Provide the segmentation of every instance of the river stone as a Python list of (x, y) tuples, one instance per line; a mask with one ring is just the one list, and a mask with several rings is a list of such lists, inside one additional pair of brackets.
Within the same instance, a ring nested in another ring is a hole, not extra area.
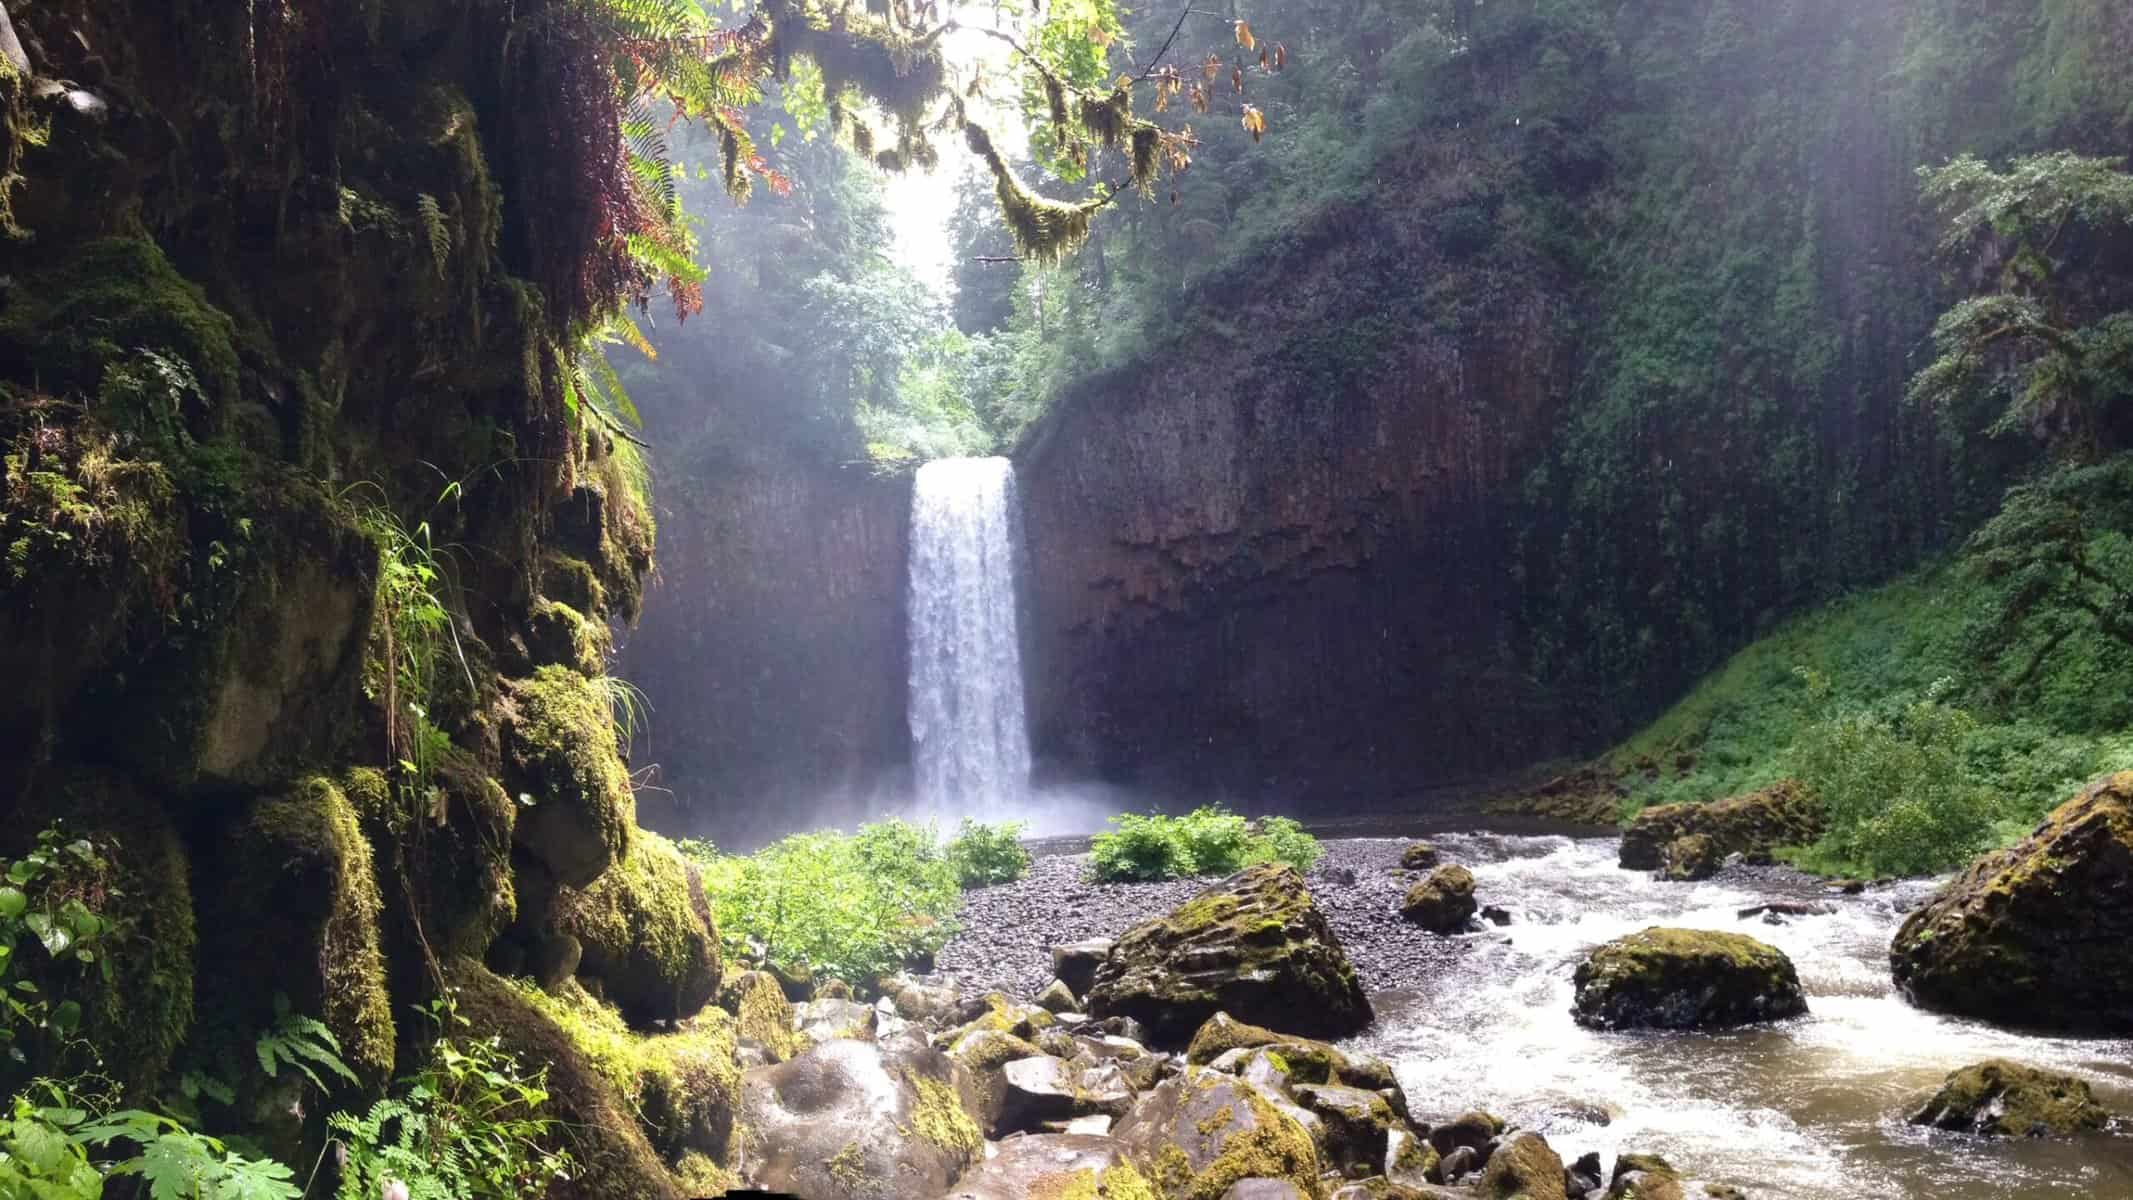
[(735, 977), (727, 986), (720, 1004), (736, 1015), (736, 1030), (739, 1038), (760, 1047), (775, 1061), (785, 1061), (804, 1050), (804, 1042), (795, 1028), (794, 1009), (776, 980), (765, 971), (752, 970)]
[(1321, 1118), (1323, 1131), (1319, 1143), (1322, 1164), (1344, 1168), (1361, 1164), (1374, 1171), (1385, 1162), (1389, 1134), (1399, 1123), (1389, 1104), (1375, 1092), (1336, 1084), (1297, 1084), (1288, 1090), (1297, 1103)]
[(1295, 1105), (1269, 1096), (1242, 1080), (1203, 1068), (1191, 1068), (1142, 1096), (1113, 1132), (1166, 1200), (1213, 1200), (1240, 1180), (1257, 1177), (1287, 1180), (1304, 1196), (1319, 1195), (1320, 1162), (1313, 1134), (1297, 1117)]
[(1793, 964), (1779, 950), (1740, 934), (1652, 927), (1598, 947), (1575, 971), (1576, 1000), (1573, 1012), (1578, 1024), (1601, 1029), (1664, 1028), (1718, 1028), (1774, 1020), (1806, 1013), (1807, 1007)]
[(1566, 1175), (1562, 1161), (1541, 1136), (1531, 1132), (1520, 1132), (1505, 1141), (1490, 1155), (1477, 1194), (1490, 1200), (1567, 1200)]
[(1481, 1151), (1505, 1129), (1505, 1122), (1486, 1112), (1471, 1109), (1448, 1122), (1434, 1127), (1428, 1132), (1428, 1142), (1437, 1153), (1448, 1161), (1455, 1151), (1462, 1148), (1473, 1150), (1478, 1160)]
[(1100, 938), (1069, 944), (1052, 946), (1051, 951), (1054, 976), (1066, 985), (1075, 996), (1085, 996), (1093, 984), (1097, 972), (1109, 955), (1115, 944), (1114, 939)]
[(1076, 996), (1064, 982), (1055, 978), (1036, 996), (1036, 1005), (1056, 1014), (1076, 1011), (1080, 1005)]
[(2122, 1034), (2133, 1030), (2133, 772), (2122, 772), (2097, 781), (2057, 809), (2021, 844), (1983, 857), (1953, 879), (1902, 924), (1891, 946), (1894, 981), (1919, 1006), (2021, 1027)]
[(969, 1171), (946, 1195), (943, 1200), (1030, 1200), (1037, 1197), (1112, 1197), (1121, 1200), (1151, 1196), (1149, 1186), (1115, 1139), (1097, 1135), (1071, 1133), (1022, 1136), (1001, 1143), (993, 1156)]
[(1101, 1067), (1079, 1072), (1058, 1058), (1039, 1056), (1007, 1062), (1001, 1069), (1002, 1083), (998, 1113), (989, 1132), (995, 1137), (1040, 1129), (1045, 1123), (1092, 1115), (1122, 1117), (1133, 1104), (1135, 1094), (1115, 1069)]
[(794, 1024), (800, 1033), (816, 1042), (840, 1039), (872, 1040), (876, 1034), (879, 1018), (878, 1011), (871, 1006), (849, 1000), (831, 999), (816, 999), (795, 1005)]
[(1402, 1125), (1388, 1129), (1383, 1169), (1384, 1176), (1391, 1182), (1406, 1187), (1419, 1189), (1431, 1182), (1431, 1175), (1439, 1171), (1440, 1159), (1435, 1149), (1412, 1130)]
[(1407, 920), (1435, 933), (1448, 934), (1464, 929), (1477, 910), (1474, 893), (1475, 883), (1473, 875), (1462, 865), (1441, 866), (1408, 890), (1401, 906), (1401, 915)]
[(1220, 1200), (1310, 1200), (1310, 1193), (1301, 1190), (1290, 1180), (1258, 1177), (1237, 1180), (1221, 1194)]
[(902, 972), (882, 981), (882, 993), (892, 1004), (896, 1013), (906, 1019), (924, 1024), (944, 1025), (958, 1021), (963, 1001), (959, 986), (952, 978), (937, 983), (927, 983)]
[(1991, 1060), (1950, 1073), (1940, 1090), (1909, 1118), (1910, 1123), (1983, 1136), (2060, 1137), (2099, 1131), (2109, 1125), (2108, 1113), (2095, 1101), (2087, 1082), (2004, 1060)]
[(943, 1054), (912, 1039), (889, 1044), (844, 1040), (826, 1042), (783, 1064), (748, 1070), (742, 1077), (744, 1147), (741, 1170), (747, 1186), (822, 1200), (868, 1200), (887, 1195), (939, 1195), (979, 1156), (983, 1142), (977, 1126), (958, 1098), (954, 1064)]
[(1676, 839), (1665, 847), (1660, 875), (1668, 881), (1690, 882), (1708, 879), (1717, 874), (1721, 867), (1723, 857), (1715, 840), (1706, 834), (1690, 834)]
[(1707, 804), (1679, 804), (1649, 807), (1638, 813), (1622, 836), (1619, 861), (1622, 868), (1649, 871), (1663, 869), (1668, 845), (1685, 836), (1698, 835), (1709, 837), (1717, 860), (1738, 852), (1749, 862), (1767, 863), (1774, 848), (1811, 843), (1822, 834), (1824, 816), (1822, 808), (1800, 783), (1784, 780), (1768, 788)]
[[(1241, 1073), (1261, 1049), (1279, 1053), (1286, 1076), (1300, 1083), (1338, 1083), (1374, 1091), (1399, 1093), (1399, 1085), (1390, 1065), (1382, 1060), (1362, 1054), (1349, 1054), (1321, 1041), (1290, 1036), (1235, 1020), (1226, 1013), (1218, 1013), (1196, 1032), (1184, 1055), (1188, 1064), (1206, 1066), (1229, 1073)], [(1406, 1105), (1404, 1094), (1387, 1100), (1403, 1111)]]
[(1164, 917), (1137, 926), (1121, 938), (1097, 973), (1088, 995), (1089, 1012), (1096, 1017), (1128, 1016), (1142, 1024), (1152, 1045), (1180, 1046), (1216, 1012), (1227, 1011), (1246, 1021), (1276, 1021), (1309, 1037), (1344, 1037), (1359, 1031), (1372, 1019), (1369, 1001), (1336, 937), (1296, 871), (1284, 864), (1258, 864), (1206, 889)]
[(1439, 861), (1439, 850), (1429, 841), (1415, 841), (1406, 846), (1401, 853), (1400, 864), (1402, 868), (1410, 870), (1425, 870), (1436, 866)]
[(1454, 1183), (1477, 1169), (1480, 1159), (1478, 1150), (1471, 1146), (1461, 1146), (1444, 1155), (1431, 1172), (1434, 1177), (1446, 1183)]

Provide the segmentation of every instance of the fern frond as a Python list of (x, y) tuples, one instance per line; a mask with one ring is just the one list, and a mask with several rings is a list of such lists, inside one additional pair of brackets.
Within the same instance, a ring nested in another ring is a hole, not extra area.
[(429, 193), (420, 193), (417, 198), (416, 207), (423, 222), (437, 273), (440, 279), (445, 277), (449, 258), (455, 239), (439, 202)]

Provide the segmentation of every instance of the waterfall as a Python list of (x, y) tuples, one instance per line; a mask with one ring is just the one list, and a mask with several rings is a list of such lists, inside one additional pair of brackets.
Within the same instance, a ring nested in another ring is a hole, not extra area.
[(1017, 626), (1016, 585), (1021, 529), (1012, 464), (1006, 457), (944, 459), (923, 465), (917, 473), (913, 497), (909, 585), (909, 720), (918, 809), (931, 816), (1000, 820), (1021, 809), (1029, 785), (1030, 759)]

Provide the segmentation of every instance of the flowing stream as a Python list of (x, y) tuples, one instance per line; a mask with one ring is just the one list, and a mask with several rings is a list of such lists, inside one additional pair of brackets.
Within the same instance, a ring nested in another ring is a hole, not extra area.
[[(1914, 1128), (1902, 1120), (1953, 1069), (1993, 1057), (2014, 1059), (2087, 1079), (2107, 1109), (2133, 1116), (2133, 1042), (2032, 1037), (1917, 1010), (1893, 992), (1885, 952), (1902, 915), (1933, 890), (1929, 882), (1904, 883), (1856, 897), (1832, 897), (1784, 872), (1733, 872), (1705, 884), (1667, 884), (1616, 867), (1617, 839), (1458, 834), (1433, 838), (1447, 858), (1474, 869), (1479, 900), (1511, 911), (1510, 927), (1471, 936), (1468, 951), (1412, 989), (1375, 995), (1379, 1022), (1354, 1044), (1393, 1061), (1419, 1117), (1438, 1101), (1476, 1105), (1543, 1131), (1567, 1161), (1584, 1151), (1660, 1153), (1695, 1179), (1740, 1186), (1751, 1196), (1798, 1200), (2060, 1200), (2073, 1197), (2133, 1200), (2133, 1136), (1993, 1144)], [(1810, 1015), (1775, 1026), (1716, 1034), (1610, 1034), (1584, 1030), (1571, 1021), (1572, 971), (1589, 947), (1654, 924), (1745, 932), (1789, 954), (1809, 995)], [(1827, 900), (1835, 911), (1770, 925), (1736, 912), (1771, 900)]]
[(965, 815), (992, 819), (1021, 810), (1029, 786), (1030, 760), (1017, 625), (1015, 580), (1021, 551), (1019, 511), (1011, 461), (997, 457), (936, 460), (919, 468), (914, 485), (909, 580), (909, 716), (918, 807), (922, 814), (950, 818)]

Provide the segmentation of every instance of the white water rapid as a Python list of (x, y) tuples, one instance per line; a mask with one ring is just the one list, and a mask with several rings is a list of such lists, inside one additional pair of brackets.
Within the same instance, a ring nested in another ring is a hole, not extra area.
[(1021, 546), (1021, 524), (1011, 461), (994, 457), (945, 459), (925, 464), (917, 472), (913, 497), (909, 584), (909, 720), (918, 810), (927, 817), (999, 820), (1022, 811), (1029, 786), (1030, 760), (1016, 611), (1016, 579)]

